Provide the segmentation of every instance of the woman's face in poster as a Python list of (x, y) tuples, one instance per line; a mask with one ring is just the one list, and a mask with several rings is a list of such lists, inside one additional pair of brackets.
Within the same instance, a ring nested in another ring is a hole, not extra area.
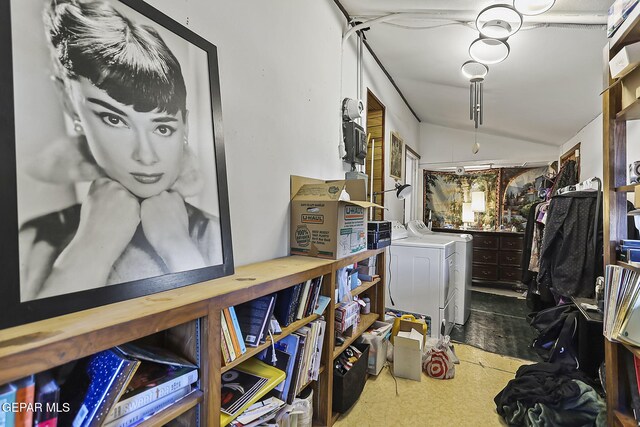
[(171, 188), (179, 176), (187, 133), (187, 128), (182, 112), (178, 111), (175, 115), (160, 111), (142, 112), (137, 111), (131, 106), (120, 103), (107, 94), (107, 92), (96, 87), (86, 77), (69, 82), (70, 97), (75, 112), (79, 118), (91, 152), (98, 165), (104, 170), (108, 177), (120, 183), (133, 194), (143, 199), (151, 197)]

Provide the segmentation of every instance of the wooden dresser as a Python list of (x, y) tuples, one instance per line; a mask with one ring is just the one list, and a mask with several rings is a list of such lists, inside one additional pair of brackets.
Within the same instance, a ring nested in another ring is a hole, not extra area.
[(473, 235), (473, 258), (472, 281), (478, 284), (506, 284), (510, 285), (519, 284), (522, 276), (521, 264), (523, 244), (523, 233), (469, 230), (433, 229), (438, 232), (464, 233)]

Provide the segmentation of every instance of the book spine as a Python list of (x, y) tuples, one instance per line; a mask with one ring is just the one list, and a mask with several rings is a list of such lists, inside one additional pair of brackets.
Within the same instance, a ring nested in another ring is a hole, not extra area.
[(234, 361), (237, 357), (234, 350), (233, 343), (231, 338), (226, 320), (224, 316), (221, 316), (221, 326), (230, 356), (230, 361)]
[(149, 404), (174, 392), (179, 389), (186, 387), (196, 382), (198, 378), (198, 371), (194, 367), (194, 370), (164, 383), (158, 385), (143, 392), (120, 401), (114, 405), (113, 409), (106, 418), (105, 422), (113, 421)]
[(187, 395), (191, 390), (191, 386), (187, 386), (179, 389), (142, 407), (119, 418), (111, 421), (104, 424), (103, 427), (127, 427), (136, 424), (145, 418), (153, 414), (177, 401), (179, 399)]
[(297, 284), (295, 286), (291, 300), (291, 305), (289, 310), (289, 314), (287, 323), (285, 326), (289, 325), (295, 321), (296, 316), (299, 303), (300, 295), (303, 284)]
[(3, 409), (6, 407), (10, 409), (13, 404), (16, 403), (16, 391), (15, 387), (10, 385), (11, 386), (6, 386), (6, 390), (0, 392), (0, 427), (13, 427), (15, 422), (15, 413), (12, 411)]
[(223, 308), (223, 314), (225, 318), (225, 322), (227, 326), (234, 350), (237, 358), (242, 354), (240, 348), (237, 335), (235, 332), (235, 328), (232, 321), (230, 313), (229, 308)]
[(222, 356), (224, 361), (225, 365), (231, 362), (230, 357), (227, 346), (225, 341), (223, 329), (222, 331), (222, 327), (220, 330), (221, 340), (220, 340)]
[(32, 427), (33, 421), (33, 411), (28, 409), (33, 407), (35, 395), (35, 379), (33, 375), (22, 379), (15, 384), (18, 389), (16, 393), (16, 403), (23, 405), (15, 414), (15, 427)]
[(241, 353), (242, 354), (246, 353), (247, 350), (239, 323), (235, 310), (234, 306), (230, 306), (229, 309), (230, 314), (232, 319), (232, 323), (236, 333), (237, 333), (238, 339), (240, 345), (240, 349)]

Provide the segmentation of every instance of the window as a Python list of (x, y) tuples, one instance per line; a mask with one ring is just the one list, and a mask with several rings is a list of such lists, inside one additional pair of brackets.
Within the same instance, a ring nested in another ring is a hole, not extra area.
[(420, 156), (408, 146), (406, 146), (405, 155), (405, 182), (413, 187), (410, 195), (405, 198), (404, 217), (404, 224), (411, 220), (420, 218), (420, 211), (419, 213), (421, 198), (420, 190), (419, 165)]

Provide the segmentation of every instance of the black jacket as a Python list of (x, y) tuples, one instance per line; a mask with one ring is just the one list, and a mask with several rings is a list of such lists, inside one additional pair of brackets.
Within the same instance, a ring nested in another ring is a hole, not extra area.
[[(539, 285), (552, 289), (558, 294), (564, 296), (591, 297), (594, 292), (596, 277), (603, 274), (603, 260), (602, 213), (601, 206), (596, 206), (597, 198), (597, 192), (572, 192), (553, 197), (549, 208), (540, 258), (540, 269), (538, 277)], [(597, 228), (595, 224), (595, 215), (598, 215)], [(596, 239), (594, 243), (594, 233), (597, 233)]]

